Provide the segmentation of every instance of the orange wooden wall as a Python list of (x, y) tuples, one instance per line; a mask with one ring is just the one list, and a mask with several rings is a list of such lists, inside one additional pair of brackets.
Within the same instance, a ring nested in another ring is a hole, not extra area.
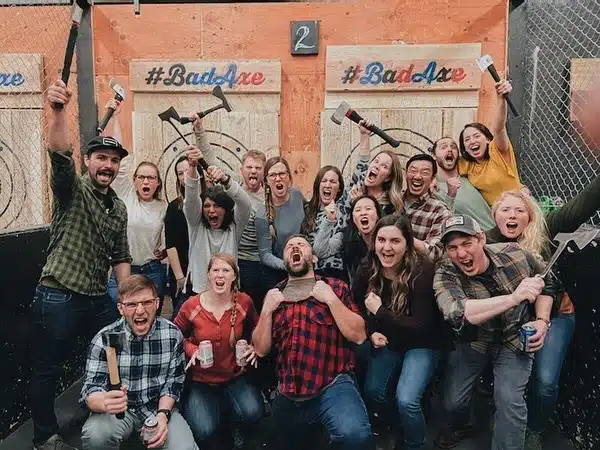
[[(500, 71), (506, 64), (508, 0), (358, 0), (341, 3), (197, 4), (165, 5), (141, 5), (141, 16), (135, 16), (131, 5), (94, 5), (93, 25), (95, 73), (99, 104), (103, 106), (110, 94), (107, 87), (108, 80), (115, 76), (127, 88), (130, 59), (280, 59), (282, 68), (281, 119), (281, 152), (293, 167), (296, 184), (309, 192), (314, 177), (320, 166), (320, 114), (324, 107), (325, 59), (327, 45), (344, 45), (392, 44), (394, 40), (417, 44), (434, 43), (482, 43), (482, 51), (493, 56), (496, 66)], [(290, 23), (294, 20), (320, 20), (320, 52), (318, 56), (294, 57), (290, 56)], [(480, 93), (479, 119), (485, 122), (489, 120), (495, 97), (491, 77), (485, 75), (483, 87)], [(125, 103), (122, 118), (125, 145), (131, 147), (131, 95)]]

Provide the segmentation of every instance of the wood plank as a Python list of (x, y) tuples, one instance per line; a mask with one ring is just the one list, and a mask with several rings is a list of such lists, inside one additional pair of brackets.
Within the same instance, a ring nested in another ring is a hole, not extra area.
[(227, 168), (237, 172), (241, 166), (241, 157), (247, 150), (251, 148), (250, 127), (250, 113), (246, 112), (232, 112), (221, 115), (221, 125), (218, 136), (219, 143), (218, 148), (218, 157), (221, 163)]
[(150, 160), (148, 161), (156, 162), (160, 156), (164, 147), (163, 144), (163, 128), (162, 123), (156, 114), (133, 112), (133, 152), (137, 161)]
[(29, 93), (39, 93), (43, 91), (42, 87), (43, 57), (41, 54), (18, 53), (0, 53), (0, 94)]
[(472, 108), (457, 108), (453, 109), (443, 109), (443, 120), (442, 133), (441, 137), (445, 136), (453, 138), (458, 143), (460, 133), (466, 124), (476, 121), (477, 114), (477, 110)]
[(262, 151), (268, 158), (279, 154), (279, 116), (275, 113), (249, 113), (250, 140), (249, 147), (251, 149)]
[(321, 157), (320, 166), (331, 165), (335, 165), (342, 169), (342, 163), (348, 156), (352, 147), (352, 135), (351, 130), (352, 124), (350, 120), (343, 120), (340, 126), (331, 120), (331, 116), (334, 110), (326, 110), (321, 115)]
[(477, 108), (479, 104), (479, 93), (475, 91), (417, 91), (413, 92), (397, 92), (392, 95), (387, 92), (370, 92), (367, 94), (363, 92), (327, 92), (325, 96), (325, 109), (336, 109), (342, 101), (348, 102), (356, 109), (401, 109), (445, 108), (462, 107), (468, 107)]
[(10, 94), (6, 95), (0, 95), (0, 109), (41, 109), (44, 105), (44, 101), (43, 94), (39, 93), (22, 93), (15, 95)]
[(481, 55), (481, 44), (437, 44), (415, 45), (344, 46), (328, 46), (326, 66), (326, 91), (359, 91), (363, 92), (382, 91), (457, 90), (478, 90), (481, 85), (481, 73), (474, 60)]
[(24, 198), (18, 198), (12, 195), (13, 192), (11, 171), (14, 170), (14, 157), (12, 125), (12, 111), (8, 110), (0, 110), (0, 193), (0, 230), (3, 230), (12, 225), (14, 219), (19, 208), (24, 206)]
[(600, 80), (600, 58), (571, 58), (571, 64), (570, 87), (570, 121), (577, 121), (580, 115), (582, 110), (589, 101), (589, 97), (594, 94), (594, 89)]
[(280, 92), (281, 88), (281, 66), (279, 60), (238, 60), (218, 61), (196, 60), (189, 61), (181, 60), (132, 60), (130, 64), (130, 70), (131, 90), (141, 92), (210, 92), (216, 86), (221, 86), (225, 92), (232, 91), (253, 93)]
[[(172, 106), (177, 110), (180, 115), (186, 115), (193, 111), (202, 111), (219, 104), (218, 99), (211, 95), (206, 93), (134, 93), (133, 110), (140, 112), (151, 112), (158, 113), (163, 111)], [(251, 95), (245, 94), (227, 93), (226, 98), (233, 107), (233, 111), (244, 111), (260, 113), (280, 113), (280, 94), (261, 94)]]

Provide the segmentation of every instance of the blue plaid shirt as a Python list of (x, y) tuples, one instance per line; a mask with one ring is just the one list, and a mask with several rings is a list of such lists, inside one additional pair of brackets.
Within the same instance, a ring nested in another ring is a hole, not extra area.
[(105, 327), (92, 339), (87, 360), (85, 380), (81, 393), (80, 403), (87, 405), (88, 396), (96, 392), (106, 392), (110, 385), (105, 348), (102, 341), (102, 333), (124, 331), (126, 335), (126, 347), (117, 353), (118, 366), (122, 385), (128, 387), (128, 410), (136, 415), (142, 423), (150, 414), (156, 414), (159, 399), (164, 396), (169, 396), (178, 401), (185, 380), (185, 360), (183, 346), (183, 338), (178, 328), (166, 319), (157, 318), (146, 337), (136, 337), (125, 320), (121, 319)]

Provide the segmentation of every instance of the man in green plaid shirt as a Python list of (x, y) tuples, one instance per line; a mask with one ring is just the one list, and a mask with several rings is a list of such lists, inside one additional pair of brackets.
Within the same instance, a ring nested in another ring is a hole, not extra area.
[[(469, 404), (475, 381), (490, 360), (493, 365), (494, 380), (495, 422), (491, 450), (522, 450), (525, 442), (527, 418), (527, 409), (524, 396), (532, 367), (534, 353), (542, 347), (549, 326), (555, 288), (552, 278), (535, 276), (544, 271), (537, 259), (514, 243), (486, 245), (485, 233), (474, 219), (465, 215), (454, 215), (442, 224), (441, 240), (448, 255), (437, 267), (434, 286), (438, 305), (445, 318), (454, 328), (458, 336), (457, 348), (450, 354), (444, 380), (444, 407), (451, 419), (450, 425), (441, 430), (434, 443), (441, 449), (453, 448), (461, 440), (471, 434), (473, 428), (469, 420)], [(529, 339), (529, 351), (525, 354), (520, 345), (520, 329), (525, 323), (537, 330)]]
[(119, 280), (129, 276), (131, 259), (127, 239), (127, 215), (125, 206), (109, 186), (118, 172), (121, 159), (128, 154), (118, 141), (109, 137), (95, 137), (88, 145), (84, 161), (87, 168), (87, 175), (77, 176), (69, 139), (68, 119), (66, 108), (73, 93), (59, 79), (48, 90), (47, 97), (52, 106), (52, 116), (48, 134), (51, 169), (51, 186), (53, 194), (53, 212), (47, 262), (43, 269), (33, 302), (35, 329), (34, 361), (31, 396), (34, 427), (34, 450), (77, 450), (64, 442), (57, 432), (58, 428), (54, 407), (57, 377), (64, 363), (66, 354), (77, 335), (91, 335), (118, 318), (117, 308), (106, 292), (109, 271), (111, 264)]

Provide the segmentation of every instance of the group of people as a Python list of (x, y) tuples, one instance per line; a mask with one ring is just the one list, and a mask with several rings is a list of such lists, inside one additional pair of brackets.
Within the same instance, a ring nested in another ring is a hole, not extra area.
[[(147, 447), (179, 450), (217, 448), (224, 433), (234, 448), (249, 448), (267, 406), (273, 416), (277, 448), (310, 448), (308, 429), (317, 424), (326, 427), (333, 449), (375, 449), (373, 426), (393, 427), (397, 449), (424, 449), (427, 442), (423, 398), (437, 377), (448, 425), (439, 430), (434, 445), (450, 450), (475, 431), (470, 404), (476, 379), (491, 365), (495, 407), (492, 450), (535, 450), (543, 448), (542, 436), (556, 403), (560, 371), (574, 330), (574, 307), (559, 278), (551, 274), (541, 278), (556, 233), (575, 230), (600, 208), (600, 177), (560, 209), (545, 215), (519, 178), (515, 155), (507, 134), (505, 95), (513, 89), (508, 81), (497, 82), (496, 116), (490, 128), (480, 123), (466, 124), (457, 143), (451, 136), (438, 139), (429, 152), (412, 156), (403, 168), (395, 152), (380, 150), (371, 159), (369, 122), (360, 122), (360, 155), (350, 179), (344, 180), (337, 166), (324, 166), (316, 175), (310, 201), (294, 185), (288, 161), (253, 150), (244, 154), (240, 175), (221, 169), (198, 116), (190, 115), (196, 140), (175, 163), (177, 198), (167, 205), (162, 199), (163, 183), (157, 165), (143, 160), (135, 167), (122, 144), (116, 115), (111, 136), (98, 136), (88, 144), (84, 158), (86, 175), (76, 175), (65, 109), (54, 109), (48, 135), (54, 203), (48, 257), (33, 302), (36, 330), (32, 396), (35, 450), (74, 450), (60, 438), (53, 408), (56, 379), (74, 336), (94, 331), (80, 401), (91, 413), (81, 432), (84, 450), (118, 449), (122, 441), (141, 431), (148, 416), (156, 418), (156, 431), (145, 441)], [(127, 342), (117, 355), (122, 387), (111, 390), (105, 341), (106, 332), (124, 332)], [(59, 80), (48, 89), (49, 103), (68, 105), (72, 92)], [(172, 321), (160, 316), (167, 283), (174, 308)], [(523, 324), (533, 331), (524, 347), (520, 337)], [(168, 278), (162, 260), (169, 260)]]

